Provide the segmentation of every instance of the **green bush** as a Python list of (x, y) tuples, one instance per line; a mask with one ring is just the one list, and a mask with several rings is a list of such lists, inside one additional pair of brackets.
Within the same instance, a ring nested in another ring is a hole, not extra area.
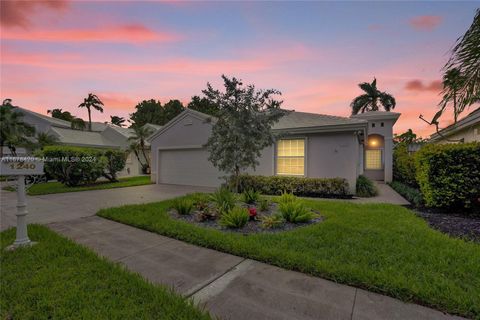
[(123, 170), (126, 164), (126, 155), (124, 151), (118, 150), (109, 149), (104, 152), (102, 158), (104, 162), (105, 167), (102, 175), (110, 181), (112, 182), (116, 182), (118, 181), (117, 177), (117, 173)]
[(45, 172), (60, 182), (68, 186), (75, 186), (81, 184), (86, 184), (95, 182), (104, 173), (105, 161), (101, 159), (102, 157), (102, 151), (98, 149), (63, 146), (49, 146), (44, 148), (43, 155), (46, 159), (45, 164)]
[(262, 198), (261, 200), (260, 198), (259, 205), (259, 210), (262, 211), (266, 211), (268, 210), (270, 205), (270, 201), (268, 199)]
[(469, 208), (479, 205), (480, 191), (480, 143), (466, 143), (464, 144), (430, 144), (425, 146), (415, 155), (416, 177), (425, 201), (426, 206), (431, 207), (458, 208)]
[(418, 182), (417, 184), (416, 177), (415, 158), (414, 154), (409, 154), (407, 149), (408, 145), (404, 143), (400, 143), (395, 146), (393, 153), (393, 177), (395, 181), (399, 181), (410, 186), (414, 187), (418, 187)]
[(193, 208), (193, 202), (187, 199), (176, 199), (173, 204), (173, 208), (181, 215), (186, 215), (190, 214)]
[(275, 214), (273, 215), (261, 217), (261, 227), (265, 229), (272, 229), (277, 228), (283, 225), (285, 221), (283, 218), (284, 217), (280, 214)]
[(361, 175), (357, 178), (356, 185), (356, 195), (360, 197), (373, 197), (377, 195), (378, 195), (378, 189), (375, 185), (370, 179), (363, 175)]
[(414, 188), (401, 182), (397, 181), (394, 181), (388, 184), (392, 187), (392, 188), (416, 207), (423, 207), (424, 205), (423, 197), (420, 191), (420, 190)]
[(303, 202), (292, 194), (287, 193), (283, 193), (279, 200), (279, 211), (284, 220), (293, 223), (298, 223), (307, 222), (314, 218), (315, 214), (310, 210), (306, 208)]
[(224, 227), (229, 228), (241, 228), (247, 224), (249, 217), (249, 213), (247, 209), (245, 208), (239, 207), (235, 207), (228, 211), (229, 212), (224, 212), (221, 217), (219, 221), (219, 224)]
[(257, 201), (258, 201), (260, 194), (259, 192), (252, 189), (247, 189), (243, 191), (242, 196), (243, 201), (248, 204), (253, 204)]
[(299, 196), (334, 198), (346, 198), (351, 197), (347, 180), (342, 178), (309, 178), (299, 177), (277, 176), (266, 176), (244, 175), (240, 175), (238, 179), (239, 189), (240, 192), (250, 189), (254, 189), (262, 194), (275, 195), (280, 195), (282, 192), (287, 191)]
[(211, 199), (215, 204), (220, 215), (221, 214), (225, 213), (231, 210), (235, 205), (236, 199), (235, 194), (232, 193), (228, 188), (224, 187), (217, 189), (216, 192), (211, 195)]
[(68, 186), (75, 186), (81, 184), (87, 184), (94, 183), (101, 175), (113, 182), (117, 181), (117, 173), (123, 169), (125, 165), (125, 155), (123, 151), (110, 149), (100, 149), (65, 146), (46, 146), (40, 155), (45, 157), (45, 170), (46, 174), (56, 179), (60, 182)]

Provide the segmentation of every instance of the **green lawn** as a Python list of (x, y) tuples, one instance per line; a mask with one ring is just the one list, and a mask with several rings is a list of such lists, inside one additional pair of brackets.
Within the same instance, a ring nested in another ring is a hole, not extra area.
[(285, 268), (303, 272), (388, 295), (404, 300), (423, 304), (448, 312), (480, 319), (480, 245), (450, 237), (432, 229), (412, 212), (400, 206), (381, 204), (356, 204), (344, 202), (305, 200), (309, 207), (317, 210), (326, 218), (324, 222), (286, 232), (244, 235), (200, 227), (170, 218), (165, 211), (173, 204), (171, 200), (158, 203), (126, 206), (101, 210), (97, 215), (199, 245), (262, 261)]
[(169, 289), (151, 284), (145, 281), (138, 275), (127, 271), (118, 265), (101, 258), (88, 249), (78, 245), (39, 225), (29, 225), (29, 234), (32, 240), (39, 241), (35, 246), (11, 251), (3, 250), (6, 246), (12, 243), (15, 237), (15, 230), (11, 229), (0, 233), (0, 263), (0, 319), (211, 319), (206, 313), (198, 310), (189, 301), (174, 293)]
[(119, 188), (151, 184), (150, 176), (137, 176), (133, 177), (125, 178), (120, 178), (118, 182), (101, 181), (93, 184), (77, 186), (73, 187), (69, 187), (59, 182), (52, 182), (42, 183), (36, 184), (30, 187), (27, 192), (30, 195), (41, 195), (59, 193), (73, 192), (93, 190), (97, 190)]

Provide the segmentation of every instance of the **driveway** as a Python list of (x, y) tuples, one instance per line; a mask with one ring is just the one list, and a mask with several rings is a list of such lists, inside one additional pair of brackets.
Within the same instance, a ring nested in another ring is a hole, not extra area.
[[(130, 204), (136, 204), (160, 201), (195, 192), (211, 192), (213, 188), (170, 185), (162, 185), (153, 184), (149, 185), (103, 190), (85, 191), (36, 196), (27, 196), (27, 203), (29, 214), (27, 217), (28, 223), (39, 223), (43, 224), (52, 222), (65, 221), (83, 217), (94, 216), (99, 209)], [(1, 210), (0, 221), (0, 231), (16, 225), (16, 221), (15, 213), (16, 211), (16, 193), (3, 190), (0, 189), (0, 206)]]

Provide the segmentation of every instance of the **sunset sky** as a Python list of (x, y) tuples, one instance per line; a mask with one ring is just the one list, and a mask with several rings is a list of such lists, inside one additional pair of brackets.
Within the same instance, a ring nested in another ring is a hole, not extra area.
[[(89, 92), (96, 93), (105, 103), (105, 113), (93, 112), (93, 120), (108, 121), (110, 115), (128, 116), (140, 100), (155, 98), (164, 103), (173, 97), (187, 104), (192, 95), (200, 95), (207, 82), (220, 87), (220, 75), (235, 76), (260, 88), (275, 88), (283, 93), (284, 107), (300, 111), (349, 116), (351, 99), (362, 93), (356, 84), (377, 78), (379, 88), (394, 95), (398, 101), (395, 111), (403, 113), (394, 130), (400, 133), (410, 128), (426, 137), (433, 129), (417, 118), (421, 112), (429, 119), (436, 112), (441, 84), (442, 69), (457, 38), (465, 32), (471, 24), (478, 2), (320, 2), (220, 2), (30, 1), (9, 1), (1, 0), (1, 99), (12, 98), (13, 104), (45, 114), (47, 109), (61, 108), (86, 119), (86, 110), (76, 108)], [(449, 124), (450, 117), (443, 117), (442, 126)]]

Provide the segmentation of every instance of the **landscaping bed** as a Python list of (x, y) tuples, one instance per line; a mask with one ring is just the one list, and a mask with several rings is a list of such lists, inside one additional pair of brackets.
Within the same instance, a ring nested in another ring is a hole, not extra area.
[(99, 257), (88, 249), (62, 237), (45, 227), (38, 225), (28, 225), (30, 238), (38, 243), (32, 247), (21, 248), (14, 251), (6, 251), (5, 248), (15, 240), (15, 228), (0, 233), (0, 319), (211, 319), (208, 314), (195, 308), (192, 303), (166, 287), (153, 285), (136, 274), (127, 271), (122, 267)]
[[(134, 176), (136, 177), (120, 178), (118, 182), (102, 181), (98, 181), (94, 183), (75, 186), (67, 186), (59, 182), (50, 182), (34, 184), (28, 188), (27, 193), (29, 195), (40, 195), (60, 193), (74, 192), (94, 190), (99, 190), (128, 187), (144, 185), (151, 184), (150, 176)], [(15, 190), (11, 187), (6, 186), (4, 189), (9, 191), (13, 191)]]
[[(288, 269), (295, 270), (388, 295), (406, 301), (418, 303), (451, 313), (480, 319), (480, 244), (452, 238), (431, 228), (426, 222), (411, 211), (400, 206), (381, 204), (359, 204), (337, 201), (324, 201), (303, 199), (304, 206), (321, 213), (322, 221), (284, 232), (265, 232), (245, 234), (204, 227), (184, 220), (173, 218), (169, 212), (177, 200), (169, 200), (157, 203), (125, 206), (100, 210), (97, 215), (198, 245), (261, 261)], [(190, 195), (179, 199), (197, 201), (199, 195)]]

